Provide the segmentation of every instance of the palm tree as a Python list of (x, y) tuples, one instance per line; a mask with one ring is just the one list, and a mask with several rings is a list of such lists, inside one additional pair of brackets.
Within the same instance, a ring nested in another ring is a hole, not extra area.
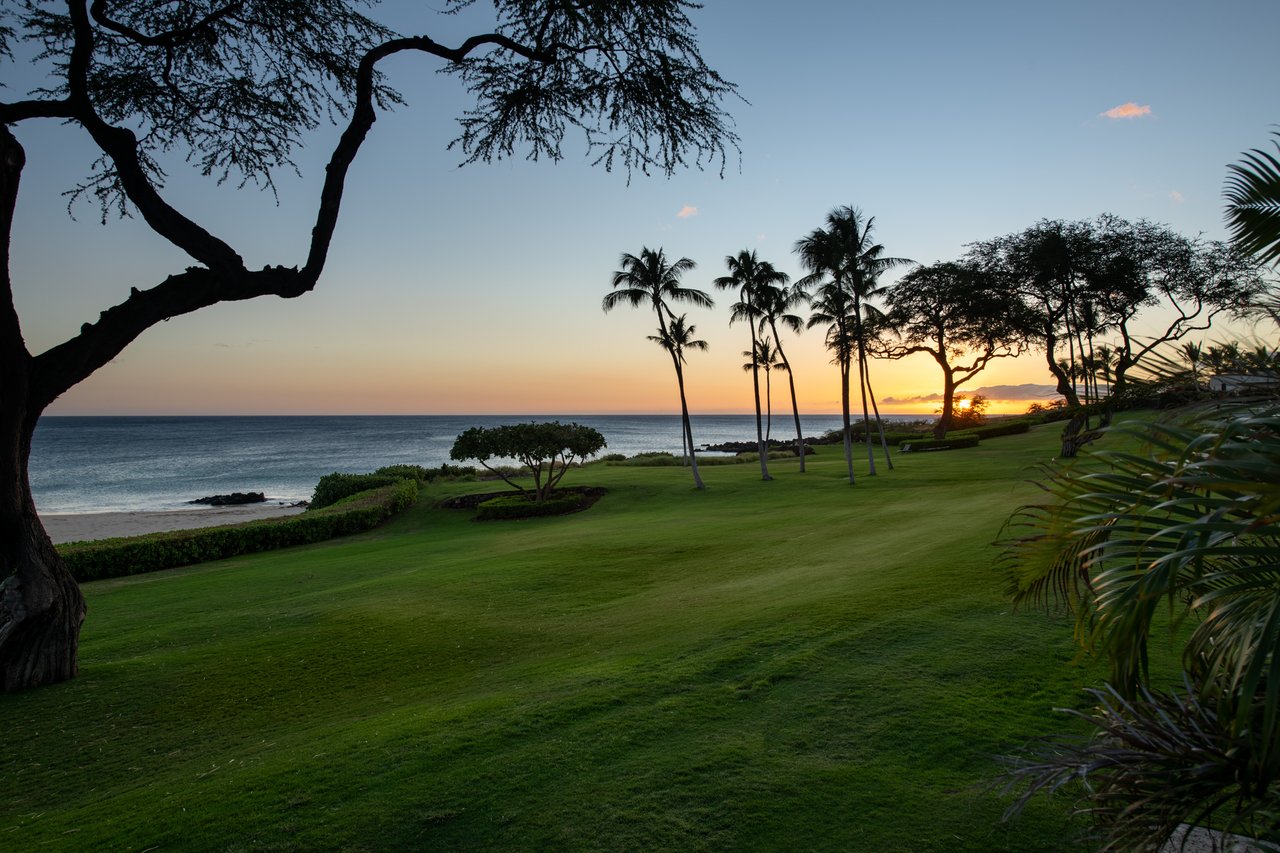
[(786, 363), (779, 360), (778, 351), (768, 336), (759, 338), (752, 351), (743, 351), (742, 355), (749, 360), (742, 365), (743, 370), (747, 372), (764, 372), (766, 389), (765, 398), (766, 423), (764, 437), (764, 443), (767, 448), (770, 441), (771, 429), (771, 372), (775, 369), (785, 371), (787, 367)]
[[(1242, 163), (1228, 165), (1229, 174), (1224, 192), (1227, 201), (1226, 216), (1233, 243), (1241, 250), (1253, 255), (1262, 263), (1280, 264), (1280, 158), (1264, 149), (1253, 149), (1242, 154)], [(1276, 139), (1271, 142), (1280, 154), (1280, 132), (1272, 132)]]
[[(733, 305), (730, 323), (740, 320), (747, 322), (751, 335), (751, 349), (748, 354), (755, 352), (758, 344), (757, 323), (761, 315), (762, 291), (767, 287), (777, 287), (786, 283), (790, 277), (776, 270), (771, 263), (759, 259), (755, 251), (742, 250), (735, 256), (726, 256), (725, 262), (730, 274), (714, 279), (714, 285), (721, 289), (737, 288), (739, 292), (739, 301)], [(759, 368), (753, 357), (749, 369), (752, 374), (756, 419), (757, 442), (760, 461), (762, 480), (771, 480), (767, 465), (767, 448), (761, 422), (761, 407), (759, 383)]]
[[(881, 292), (878, 283), (879, 276), (890, 269), (916, 263), (908, 259), (885, 257), (883, 245), (872, 242), (870, 235), (874, 227), (874, 217), (863, 219), (863, 213), (850, 205), (833, 209), (827, 216), (827, 227), (817, 229), (795, 244), (802, 263), (811, 273), (798, 283), (805, 288), (816, 285), (836, 287), (845, 291), (849, 302), (848, 315), (853, 346), (849, 356), (856, 352), (859, 368), (859, 381), (865, 425), (870, 423), (870, 413), (867, 402), (867, 387), (869, 372), (867, 362), (867, 338), (864, 318), (863, 303)], [(874, 452), (868, 434), (867, 439), (870, 474), (875, 475)], [(846, 376), (849, 369), (846, 365), (843, 369)]]
[[(870, 412), (867, 405), (867, 389), (869, 378), (867, 359), (867, 326), (865, 322), (864, 303), (882, 292), (877, 283), (881, 273), (916, 262), (905, 257), (884, 257), (884, 248), (869, 237), (877, 223), (873, 215), (863, 219), (863, 211), (847, 205), (827, 213), (827, 227), (817, 229), (795, 244), (801, 262), (809, 272), (799, 283), (807, 288), (828, 278), (830, 283), (845, 290), (849, 296), (852, 341), (858, 360), (858, 384), (863, 402), (863, 424), (870, 425)], [(876, 454), (867, 434), (867, 459), (871, 475), (876, 474)], [(877, 414), (876, 420), (883, 436), (883, 427)]]
[[(657, 316), (660, 341), (668, 341), (670, 346), (663, 345), (671, 355), (680, 394), (683, 434), (696, 488), (704, 489), (697, 465), (683, 378), (683, 362), (679, 346), (695, 346), (691, 342), (678, 346), (672, 331), (676, 320), (684, 328), (684, 317), (676, 318), (670, 307), (670, 302), (686, 302), (699, 307), (710, 308), (714, 305), (712, 298), (701, 290), (681, 287), (679, 282), (682, 275), (696, 267), (696, 263), (684, 256), (673, 263), (668, 263), (662, 249), (651, 250), (644, 246), (639, 256), (625, 253), (620, 256), (620, 269), (614, 272), (611, 281), (613, 290), (603, 298), (602, 307), (606, 313), (619, 305), (628, 304), (635, 308), (650, 304)], [(692, 326), (686, 330), (691, 334)]]
[(796, 450), (799, 461), (799, 471), (804, 474), (806, 450), (799, 416), (793, 371), (784, 351), (778, 328), (778, 322), (798, 333), (805, 327), (801, 317), (790, 312), (792, 308), (807, 300), (807, 295), (802, 289), (768, 286), (761, 289), (759, 303), (760, 315), (758, 332), (763, 334), (766, 324), (772, 333), (779, 358), (778, 368), (787, 373), (796, 432)]
[(852, 457), (850, 412), (850, 373), (852, 356), (856, 348), (853, 335), (851, 318), (852, 300), (846, 291), (833, 281), (820, 287), (810, 298), (812, 311), (807, 322), (809, 329), (822, 324), (826, 326), (825, 345), (833, 353), (833, 363), (837, 365), (840, 373), (843, 433), (843, 443), (849, 482), (855, 484)]

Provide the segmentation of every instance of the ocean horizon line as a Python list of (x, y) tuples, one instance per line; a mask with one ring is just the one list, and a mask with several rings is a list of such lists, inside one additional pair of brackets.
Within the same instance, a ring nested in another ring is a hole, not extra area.
[[(226, 417), (247, 418), (333, 418), (350, 417), (373, 418), (403, 418), (426, 417), (453, 418), (481, 417), (485, 418), (566, 417), (681, 417), (681, 412), (551, 412), (467, 412), (445, 413), (201, 413), (77, 413), (73, 414), (43, 413), (40, 418), (222, 418)], [(690, 417), (750, 417), (755, 415), (754, 411), (691, 412)], [(880, 417), (932, 419), (936, 415), (914, 412), (880, 412)], [(800, 417), (841, 418), (841, 412), (801, 411)], [(774, 412), (773, 418), (792, 417), (792, 412)], [(851, 413), (851, 419), (860, 418), (860, 413)]]

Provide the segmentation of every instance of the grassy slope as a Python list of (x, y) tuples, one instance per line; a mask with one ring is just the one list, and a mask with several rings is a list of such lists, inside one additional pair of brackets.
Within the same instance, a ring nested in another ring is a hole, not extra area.
[(776, 481), (762, 484), (750, 465), (708, 469), (709, 491), (695, 493), (683, 469), (591, 468), (568, 479), (612, 490), (587, 514), (514, 523), (473, 524), (468, 514), (432, 508), (439, 489), (391, 525), (357, 538), (88, 586), (81, 676), (68, 684), (0, 699), (7, 746), (0, 754), (0, 842), (9, 848), (209, 849), (624, 849), (1076, 850), (1082, 826), (1065, 823), (1066, 800), (1037, 804), (1012, 825), (999, 823), (1004, 800), (982, 786), (999, 771), (993, 755), (1068, 724), (1049, 708), (1081, 704), (1078, 686), (1098, 680), (1096, 671), (1071, 666), (1070, 625), (1035, 613), (1013, 613), (1001, 595), (991, 542), (1011, 508), (1037, 494), (1024, 480), (1035, 462), (1052, 454), (1056, 426), (960, 452), (894, 456), (899, 470), (847, 486), (831, 449), (801, 476), (793, 463), (771, 462)]

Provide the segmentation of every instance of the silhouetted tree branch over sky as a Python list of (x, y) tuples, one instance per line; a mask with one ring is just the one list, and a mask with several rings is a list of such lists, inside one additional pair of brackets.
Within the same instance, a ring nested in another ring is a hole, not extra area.
[[(450, 46), (424, 35), (402, 36), (377, 21), (373, 0), (206, 0), (165, 4), (69, 0), (65, 3), (19, 4), (0, 18), (0, 58), (30, 60), (45, 79), (33, 92), (0, 103), (0, 206), (5, 294), (0, 304), (0, 676), (6, 691), (72, 678), (85, 602), (51, 545), (35, 512), (27, 472), (33, 430), (41, 413), (54, 399), (99, 369), (154, 324), (217, 303), (272, 295), (291, 299), (314, 289), (323, 271), (339, 218), (348, 172), (378, 115), (401, 99), (378, 68), (397, 54), (417, 54), (432, 60), (422, 68), (454, 75), (475, 99), (454, 142), (466, 163), (515, 156), (559, 160), (568, 134), (581, 133), (594, 163), (631, 174), (723, 165), (738, 143), (723, 105), (736, 89), (702, 61), (685, 0), (496, 0), (487, 29)], [(68, 133), (87, 133), (101, 156), (89, 173), (66, 175), (73, 195), (94, 198), (104, 211), (138, 216), (159, 236), (189, 256), (191, 264), (159, 282), (139, 282), (126, 299), (80, 327), (79, 333), (41, 353), (28, 353), (13, 298), (9, 244), (25, 153), (19, 141), (25, 121), (61, 119)], [(204, 176), (274, 189), (273, 174), (295, 167), (291, 155), (309, 133), (331, 118), (344, 126), (323, 175), (309, 244), (302, 257), (281, 258), (299, 265), (249, 269), (236, 249), (165, 198), (161, 155), (175, 151)], [(467, 0), (446, 0), (446, 13), (478, 13), (490, 5)]]

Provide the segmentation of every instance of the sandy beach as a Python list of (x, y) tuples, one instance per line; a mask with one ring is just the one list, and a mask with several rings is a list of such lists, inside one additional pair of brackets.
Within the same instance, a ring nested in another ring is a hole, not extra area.
[(53, 542), (59, 543), (129, 536), (166, 531), (235, 524), (267, 518), (278, 518), (303, 512), (303, 508), (269, 503), (223, 507), (202, 507), (184, 510), (149, 512), (116, 512), (61, 514), (42, 514), (41, 519)]

